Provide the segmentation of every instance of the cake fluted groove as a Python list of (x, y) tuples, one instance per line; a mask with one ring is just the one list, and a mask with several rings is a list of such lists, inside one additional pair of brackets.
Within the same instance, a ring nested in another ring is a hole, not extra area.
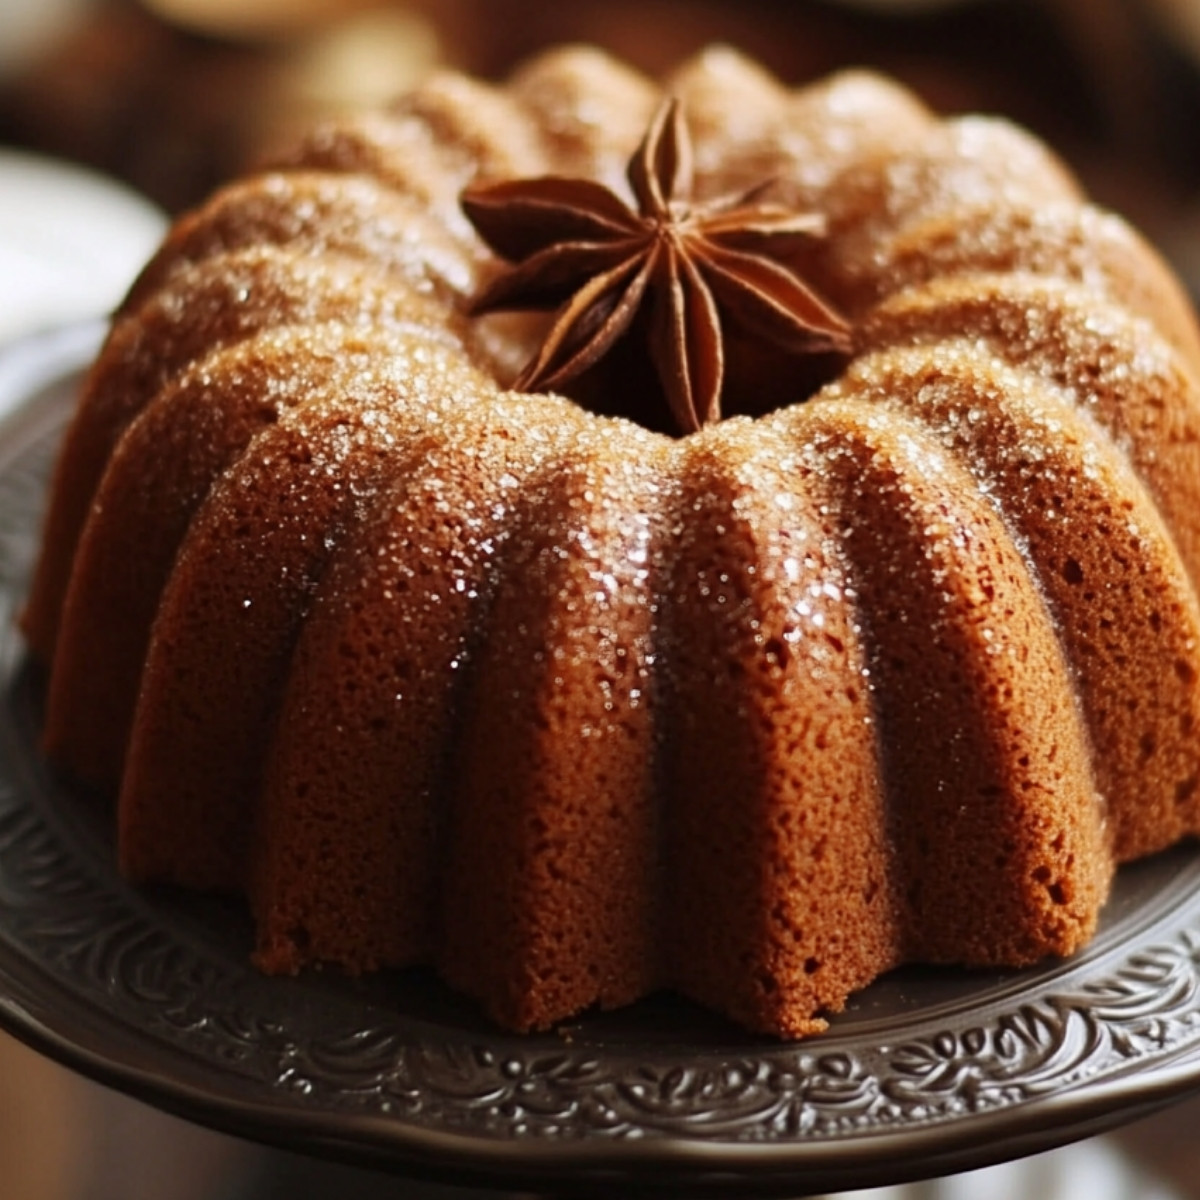
[(671, 512), (673, 542), (663, 600), (663, 786), (668, 978), (675, 988), (753, 1029), (800, 1036), (823, 1029), (825, 1015), (841, 1008), (847, 994), (899, 961), (902, 945), (897, 887), (875, 721), (854, 595), (842, 555), (809, 489), (797, 486), (801, 457), (787, 439), (761, 425), (751, 440), (741, 417), (712, 427), (680, 444)]
[(1091, 934), (1113, 870), (1091, 766), (1090, 746), (1053, 621), (1005, 524), (956, 458), (910, 417), (850, 401), (832, 401), (787, 410), (768, 419), (786, 429), (805, 464), (804, 481), (828, 508), (832, 532), (842, 543), (861, 619), (899, 882), (904, 959), (988, 964), (1029, 962), (1078, 949)]
[(334, 546), (359, 519), (414, 427), (432, 426), (425, 436), (434, 443), (433, 420), (439, 408), (486, 401), (489, 383), (453, 353), (414, 339), (404, 353), (395, 353), (356, 384), (329, 388), (259, 432), (207, 495), (182, 544), (154, 624), (119, 801), (122, 867), (132, 879), (170, 879), (196, 886), (238, 890), (245, 887), (255, 833), (257, 798), (293, 644)]
[(1000, 276), (1022, 287), (1022, 276), (1030, 275), (1081, 287), (1087, 295), (1121, 307), (1153, 323), (1157, 337), (1164, 337), (1182, 356), (1194, 374), (1200, 370), (1200, 342), (1191, 303), (1182, 286), (1153, 247), (1119, 216), (1090, 205), (1057, 201), (1033, 206), (1020, 202), (997, 208), (983, 203), (908, 224), (873, 247), (870, 259), (849, 262), (852, 290), (862, 296), (854, 305), (868, 313), (874, 304), (928, 282), (958, 279), (969, 289), (977, 276)]
[[(473, 677), (473, 658), (494, 628), (490, 608), (511, 535), (509, 513), (536, 462), (529, 446), (541, 441), (543, 454), (553, 454), (581, 418), (574, 407), (559, 401), (551, 424), (532, 397), (513, 396), (439, 415), (443, 439), (435, 447), (415, 434), (365, 520), (341, 542), (315, 596), (292, 657), (275, 740), (268, 761), (252, 893), (259, 931), (257, 959), (270, 972), (293, 971), (313, 962), (334, 963), (354, 972), (432, 960), (439, 915), (449, 779), (458, 754), (460, 712)], [(325, 831), (335, 823), (343, 835), (331, 843)]]
[(506, 1026), (522, 1030), (546, 1028), (594, 1004), (608, 1009), (629, 1003), (664, 983), (658, 953), (660, 912), (655, 728), (658, 595), (663, 532), (661, 519), (662, 463), (672, 450), (669, 440), (622, 422), (590, 422), (540, 466), (510, 502), (510, 537), (490, 619), (493, 635), (480, 645), (464, 701), (455, 766), (447, 788), (448, 826), (437, 965), (445, 978)]
[(861, 358), (822, 396), (904, 411), (924, 425), (965, 465), (1011, 530), (1048, 605), (1079, 696), (1113, 853), (1119, 862), (1143, 856), (1200, 830), (1196, 795), (1200, 753), (1193, 731), (1200, 719), (1200, 605), (1160, 512), (1113, 442), (1074, 397), (981, 355), (976, 341), (943, 340), (934, 348), (895, 349)]
[(289, 172), (265, 172), (240, 179), (223, 187), (201, 206), (177, 220), (157, 253), (144, 267), (119, 308), (117, 316), (134, 311), (173, 276), (196, 263), (251, 246), (275, 245), (312, 258), (333, 255), (365, 260), (410, 284), (418, 292), (438, 299), (450, 306), (475, 291), (478, 265), (467, 246), (446, 231), (444, 224), (415, 202), (370, 176), (296, 169)]
[(1196, 588), (1200, 583), (1200, 383), (1187, 362), (1145, 320), (1079, 284), (1035, 276), (990, 274), (932, 280), (889, 298), (872, 312), (859, 331), (863, 351), (910, 345), (934, 347), (942, 340), (972, 339), (1001, 361), (1032, 372), (1068, 395), (1078, 407), (1090, 412), (1125, 456), (1153, 496)]
[(369, 264), (329, 256), (313, 261), (276, 247), (253, 246), (205, 261), (184, 271), (137, 310), (115, 324), (103, 350), (90, 371), (57, 463), (45, 528), (47, 550), (38, 563), (22, 620), (27, 639), (42, 659), (51, 660), (75, 549), (108, 460), (128, 425), (165, 384), (197, 358), (274, 326), (336, 320), (362, 327), (380, 324), (420, 325), (433, 343), (458, 344), (441, 308), (428, 298), (390, 283)]
[(47, 751), (78, 777), (93, 786), (115, 789), (119, 782), (152, 625), (177, 554), (194, 514), (219, 476), (239, 457), (255, 434), (289, 409), (338, 387), (354, 387), (382, 361), (406, 348), (413, 332), (381, 324), (370, 333), (332, 324), (275, 327), (203, 357), (156, 394), (132, 420), (109, 457), (76, 549), (48, 693), (43, 738)]

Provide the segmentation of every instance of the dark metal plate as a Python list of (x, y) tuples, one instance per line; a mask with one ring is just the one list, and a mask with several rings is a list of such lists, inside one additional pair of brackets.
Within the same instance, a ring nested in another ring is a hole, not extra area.
[(681, 1001), (660, 997), (618, 1014), (586, 1018), (551, 1035), (520, 1038), (496, 1033), (467, 1005), (420, 971), (355, 981), (315, 973), (295, 980), (263, 979), (248, 966), (248, 919), (236, 905), (132, 890), (115, 874), (105, 803), (73, 792), (49, 772), (36, 751), (40, 679), (26, 661), (12, 622), (34, 550), (46, 472), (78, 375), (100, 334), (78, 329), (35, 340), (0, 357), (0, 526), (0, 1026), (86, 1074), (200, 1123), (277, 1145), (416, 1174), (561, 1193), (788, 1194), (866, 1186), (980, 1166), (1099, 1131), (1152, 1110), (1200, 1086), (1200, 855), (1189, 846), (1123, 870), (1095, 944), (1071, 961), (1022, 972), (899, 971), (863, 992), (823, 1037), (791, 1046), (752, 1038)]

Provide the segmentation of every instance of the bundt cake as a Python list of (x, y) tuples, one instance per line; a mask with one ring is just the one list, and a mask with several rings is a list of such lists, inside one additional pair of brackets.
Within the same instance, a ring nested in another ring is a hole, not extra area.
[[(548, 51), (497, 88), (443, 72), (388, 109), (330, 123), (177, 223), (117, 314), (65, 439), (23, 626), (33, 653), (50, 664), (44, 746), (79, 781), (118, 793), (119, 863), (130, 879), (244, 892), (257, 919), (257, 962), (274, 973), (326, 962), (356, 972), (425, 961), (510, 1029), (544, 1028), (584, 1010), (672, 987), (760, 1032), (804, 1036), (878, 974), (904, 962), (1020, 965), (1077, 950), (1093, 932), (1115, 866), (1200, 831), (1200, 340), (1187, 297), (1153, 251), (1120, 219), (1094, 208), (1044, 145), (999, 119), (937, 119), (896, 83), (855, 71), (792, 91), (731, 50), (711, 49), (657, 85), (590, 48)], [(673, 230), (655, 249), (639, 237), (652, 207)], [(658, 296), (647, 318), (626, 286), (632, 275)]]

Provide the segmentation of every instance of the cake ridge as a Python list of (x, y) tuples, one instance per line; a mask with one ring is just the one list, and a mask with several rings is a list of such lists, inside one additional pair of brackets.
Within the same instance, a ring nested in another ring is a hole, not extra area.
[(289, 171), (266, 171), (225, 185), (199, 208), (181, 217), (124, 298), (118, 314), (129, 313), (181, 269), (249, 245), (284, 245), (313, 254), (341, 254), (371, 262), (409, 280), (419, 292), (429, 292), (444, 301), (469, 294), (475, 286), (475, 269), (466, 249), (411, 199), (367, 174), (296, 169)]
[(1103, 427), (1163, 510), (1172, 540), (1182, 556), (1194, 584), (1200, 579), (1200, 547), (1189, 515), (1200, 505), (1200, 381), (1185, 358), (1159, 335), (1143, 315), (1130, 313), (1112, 300), (1074, 282), (1018, 274), (935, 280), (891, 296), (875, 308), (861, 327), (863, 349), (934, 341), (943, 336), (981, 339), (992, 353), (1011, 366), (1024, 367), (1067, 393)]
[[(1090, 748), (1068, 685), (1068, 666), (1039, 589), (1030, 588), (1027, 568), (996, 512), (955, 457), (914, 418), (844, 400), (789, 409), (781, 421), (803, 449), (812, 482), (840, 522), (838, 534), (853, 567), (851, 576), (865, 638), (884, 779), (901, 880), (906, 954), (923, 960), (1028, 961), (1078, 948), (1094, 929), (1096, 899), (1106, 893), (1109, 874), (1090, 766)], [(918, 610), (940, 632), (914, 647), (906, 613), (917, 584), (923, 601)], [(1027, 805), (1034, 794), (1050, 802), (1035, 820), (1023, 827), (1010, 804)], [(905, 579), (906, 604), (888, 598), (886, 588), (898, 575)], [(1016, 878), (1037, 886), (1015, 889)], [(901, 796), (917, 811), (901, 809)]]
[[(754, 426), (764, 435), (748, 445), (740, 435), (750, 419), (734, 417), (679, 443), (672, 509), (681, 531), (670, 564), (671, 584), (664, 596), (664, 781), (669, 888), (667, 961), (673, 986), (748, 1025), (800, 1036), (820, 1030), (838, 992), (853, 990), (897, 960), (898, 909), (878, 780), (874, 718), (843, 557), (824, 527), (818, 500), (793, 487), (800, 469), (789, 441), (778, 437), (770, 420)], [(820, 919), (830, 872), (840, 879), (838, 920)]]
[(656, 85), (641, 73), (588, 46), (570, 45), (546, 50), (516, 68), (507, 85), (532, 127), (538, 130), (545, 158), (544, 171), (558, 171), (594, 178), (623, 194), (626, 188), (625, 163), (642, 134), (659, 97)]
[[(47, 749), (82, 779), (100, 785), (119, 777), (154, 615), (177, 552), (193, 516), (220, 474), (234, 464), (256, 432), (331, 384), (352, 385), (398, 349), (402, 329), (363, 334), (336, 323), (314, 326), (277, 326), (203, 356), (153, 396), (130, 423), (109, 460), (77, 545), (56, 653), (63, 679), (76, 679), (74, 687), (50, 686), (43, 734)], [(220, 394), (213, 394), (212, 379), (226, 380)], [(128, 565), (113, 572), (113, 562)]]
[(56, 469), (65, 485), (55, 485), (47, 524), (57, 552), (41, 557), (22, 626), (43, 655), (51, 655), (60, 611), (69, 581), (69, 565), (108, 456), (129, 424), (162, 386), (206, 349), (236, 341), (272, 325), (310, 321), (339, 314), (348, 321), (387, 323), (395, 317), (425, 324), (432, 339), (455, 338), (444, 314), (428, 298), (385, 285), (385, 278), (368, 265), (349, 259), (315, 262), (289, 255), (281, 247), (247, 247), (185, 269), (169, 286), (147, 299), (136, 313), (117, 320), (109, 337), (110, 353), (96, 362), (85, 381), (84, 395), (67, 432), (65, 448)]
[[(530, 469), (528, 454), (518, 454), (505, 430), (530, 421), (530, 397), (502, 395), (483, 415), (446, 413), (456, 434), (381, 490), (370, 517), (340, 545), (316, 595), (289, 668), (287, 695), (267, 767), (268, 802), (256, 903), (262, 929), (258, 956), (273, 970), (293, 970), (313, 954), (356, 971), (432, 957), (436, 868), (406, 844), (395, 849), (400, 869), (378, 861), (380, 832), (407, 821), (429, 853), (441, 855), (438, 795), (445, 785), (458, 711), (496, 587), (507, 541), (506, 504)], [(308, 827), (335, 799), (351, 854), (312, 856)], [(384, 927), (355, 919), (365, 890), (369, 905), (397, 904), (395, 918)], [(551, 428), (547, 453), (572, 425), (573, 408), (561, 401), (562, 421)], [(331, 778), (325, 796), (314, 795), (311, 782), (316, 774)], [(322, 901), (314, 906), (305, 880), (316, 881)], [(374, 658), (392, 666), (372, 670)], [(356, 657), (368, 665), (349, 671)]]
[(891, 294), (935, 279), (947, 281), (961, 276), (992, 273), (1019, 274), (1085, 286), (1153, 322), (1195, 371), (1200, 358), (1195, 321), (1190, 302), (1176, 279), (1149, 244), (1119, 216), (1087, 203), (1051, 202), (1033, 206), (1014, 202), (998, 210), (989, 204), (963, 208), (950, 216), (936, 215), (905, 227), (877, 249), (881, 259), (862, 268), (873, 280), (874, 294), (868, 302), (882, 302)]
[[(244, 797), (255, 794), (272, 722), (271, 706), (283, 684), (288, 658), (312, 590), (343, 527), (378, 485), (389, 460), (405, 450), (397, 432), (460, 395), (478, 394), (485, 381), (453, 356), (417, 343), (400, 364), (392, 355), (374, 380), (356, 388), (333, 388), (259, 431), (236, 462), (223, 473), (190, 523), (155, 620), (120, 794), (119, 813), (123, 829), (161, 827), (163, 794), (173, 795), (175, 854), (197, 868), (191, 884), (234, 889), (244, 887), (255, 817)], [(143, 863), (148, 846), (151, 864), (159, 857), (151, 837), (122, 839), (122, 867), (135, 879), (155, 873)], [(208, 682), (209, 709), (200, 713), (176, 683), (189, 673)], [(221, 654), (224, 625), (213, 620), (216, 612), (242, 629), (242, 652), (233, 660)], [(222, 571), (211, 573), (206, 564), (228, 559)]]
[[(481, 1003), (501, 1023), (518, 1028), (545, 1028), (563, 1011), (623, 1005), (663, 982), (658, 964), (655, 761), (653, 660), (658, 616), (651, 603), (662, 534), (654, 483), (662, 456), (674, 454), (669, 441), (606, 421), (573, 432), (515, 494), (507, 520), (511, 535), (487, 623), (494, 635), (483, 640), (473, 665), (457, 734), (458, 766), (445, 791), (450, 827), (441, 897), (442, 923), (436, 962), (445, 978)], [(642, 497), (640, 513), (628, 504), (632, 493)]]
[[(1119, 862), (1151, 853), (1197, 827), (1200, 809), (1180, 805), (1175, 795), (1200, 768), (1200, 749), (1188, 732), (1200, 715), (1200, 694), (1186, 679), (1200, 667), (1200, 607), (1169, 532), (1128, 462), (1089, 411), (1068, 394), (1022, 372), (981, 358), (972, 342), (945, 341), (932, 356), (923, 348), (903, 348), (861, 358), (832, 392), (852, 395), (855, 402), (905, 409), (958, 454), (1011, 530), (1049, 607), (1079, 690), (1114, 853)], [(1130, 628), (1115, 628), (1112, 596), (1119, 594)], [(1146, 663), (1183, 664), (1164, 678)]]

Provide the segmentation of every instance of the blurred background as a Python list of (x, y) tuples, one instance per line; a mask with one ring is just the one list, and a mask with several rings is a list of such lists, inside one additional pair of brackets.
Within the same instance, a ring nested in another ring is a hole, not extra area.
[(650, 72), (662, 71), (713, 39), (729, 41), (756, 56), (783, 77), (799, 81), (847, 64), (874, 65), (898, 75), (940, 110), (1004, 112), (1047, 138), (1073, 163), (1095, 194), (1170, 239), (1181, 208), (1190, 208), (1199, 188), (1200, 4), (1193, 0), (579, 0), (551, 5), (542, 0), (4, 0), (0, 5), (0, 140), (89, 165), (128, 184), (172, 213), (194, 202), (292, 127), (319, 113), (391, 96), (438, 63), (500, 77), (524, 56), (551, 42), (579, 39), (601, 44)]
[[(0, 0), (0, 343), (58, 323), (109, 311), (168, 220), (314, 117), (390, 97), (439, 64), (497, 78), (538, 47), (565, 40), (595, 41), (650, 72), (665, 70), (710, 41), (729, 41), (796, 83), (848, 64), (879, 67), (899, 77), (939, 110), (1002, 112), (1041, 134), (1073, 166), (1095, 198), (1127, 215), (1166, 251), (1196, 294), (1200, 289), (1200, 0), (570, 0), (78, 0)], [(0, 1034), (0, 1200), (326, 1200), (334, 1197), (463, 1200), (471, 1193), (311, 1162), (197, 1128), (82, 1080)], [(1048, 1200), (1200, 1199), (1200, 1147), (1192, 1131), (1200, 1117), (1198, 1100), (1107, 1137), (980, 1175), (873, 1193), (874, 1200), (1035, 1196)]]

